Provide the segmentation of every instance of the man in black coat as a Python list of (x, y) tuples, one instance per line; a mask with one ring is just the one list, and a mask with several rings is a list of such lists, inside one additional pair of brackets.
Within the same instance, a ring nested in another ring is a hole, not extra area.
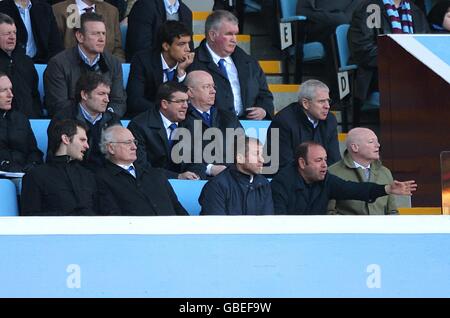
[[(18, 46), (24, 49), (27, 55), (33, 59), (34, 63), (46, 64), (49, 59), (64, 49), (61, 35), (57, 27), (56, 21), (51, 6), (46, 2), (38, 0), (26, 0), (22, 1), (16, 0), (4, 0), (0, 2), (0, 12), (8, 15), (14, 19), (17, 30), (17, 42)], [(28, 30), (26, 25), (21, 17), (19, 10), (29, 10), (30, 30)], [(32, 37), (33, 44), (30, 45), (30, 33)], [(19, 9), (18, 6), (26, 5)]]
[(201, 215), (269, 215), (274, 214), (270, 183), (265, 177), (260, 174), (263, 168), (262, 145), (258, 139), (245, 136), (236, 138), (235, 149), (235, 166), (231, 166), (205, 184), (199, 198), (199, 202), (202, 208)]
[(42, 114), (42, 107), (38, 90), (38, 76), (32, 60), (27, 56), (22, 48), (16, 46), (16, 27), (12, 18), (0, 12), (0, 71), (5, 72), (13, 84), (14, 90), (13, 108), (23, 113), (29, 118), (40, 118)]
[(161, 85), (158, 90), (156, 100), (157, 107), (151, 108), (135, 117), (131, 121), (128, 126), (131, 131), (139, 143), (138, 152), (138, 162), (142, 164), (146, 163), (151, 165), (152, 167), (164, 169), (167, 177), (173, 179), (200, 179), (197, 174), (188, 170), (186, 164), (182, 162), (176, 162), (175, 154), (172, 150), (175, 143), (178, 129), (185, 127), (185, 120), (188, 107), (188, 102), (187, 87), (175, 81), (169, 81)]
[(161, 25), (168, 20), (174, 20), (179, 21), (185, 25), (190, 31), (192, 35), (192, 11), (180, 0), (175, 1), (180, 5), (178, 6), (174, 6), (167, 11), (163, 0), (140, 0), (135, 3), (128, 16), (128, 26), (126, 48), (126, 53), (127, 61), (131, 61), (134, 55), (141, 50), (151, 50), (156, 47), (156, 35)]
[[(108, 78), (96, 73), (89, 72), (82, 75), (77, 82), (76, 89), (76, 103), (61, 110), (52, 118), (48, 128), (48, 133), (55, 123), (63, 119), (73, 119), (83, 122), (87, 127), (87, 132), (89, 147), (90, 149), (84, 157), (83, 164), (85, 167), (93, 171), (103, 166), (105, 161), (100, 149), (99, 144), (102, 130), (113, 125), (120, 125), (120, 118), (114, 113), (107, 109), (109, 99), (110, 87), (111, 83)], [(47, 156), (54, 156), (49, 147)]]
[(97, 214), (97, 187), (94, 175), (88, 170), (79, 164), (89, 147), (84, 124), (71, 120), (62, 120), (53, 126), (49, 134), (49, 146), (55, 155), (47, 159), (46, 164), (40, 165), (28, 171), (22, 179), (21, 208), (20, 215), (25, 216), (85, 216)]
[(136, 140), (129, 130), (120, 126), (113, 126), (108, 128), (103, 132), (102, 137), (101, 148), (106, 157), (107, 162), (104, 168), (98, 172), (97, 177), (99, 192), (99, 214), (106, 215), (148, 216), (157, 215), (188, 215), (186, 211), (179, 202), (175, 193), (161, 169), (152, 168), (148, 165), (140, 165), (135, 162), (137, 158), (136, 153), (137, 148)]
[[(314, 141), (322, 145), (326, 150), (328, 154), (327, 164), (332, 164), (341, 159), (337, 133), (337, 122), (335, 117), (330, 111), (329, 89), (325, 84), (317, 80), (308, 80), (301, 84), (301, 88), (299, 95), (298, 103), (292, 103), (277, 113), (268, 129), (267, 141), (266, 145), (268, 154), (271, 154), (279, 148), (279, 163), (281, 168), (291, 163), (294, 159), (294, 149), (301, 143), (307, 141)], [(278, 129), (279, 139), (272, 140), (273, 129)]]
[(205, 24), (205, 38), (195, 52), (194, 62), (188, 70), (202, 70), (211, 74), (217, 87), (216, 101), (219, 107), (234, 113), (241, 119), (257, 120), (266, 119), (271, 119), (274, 111), (273, 97), (268, 88), (265, 75), (257, 60), (247, 54), (237, 46), (236, 36), (239, 31), (237, 19), (231, 12), (219, 10), (209, 14)]
[[(378, 90), (378, 64), (377, 60), (378, 52), (377, 39), (378, 35), (394, 33), (390, 19), (384, 5), (383, 0), (363, 0), (355, 10), (353, 14), (348, 33), (348, 40), (350, 52), (350, 62), (358, 65), (356, 76), (354, 95), (356, 99), (356, 120), (353, 121), (358, 123), (359, 119), (359, 110), (364, 100), (369, 96), (371, 92)], [(413, 33), (429, 33), (430, 31), (428, 23), (424, 14), (413, 2), (409, 1), (394, 0), (393, 3), (401, 17), (401, 6), (407, 2), (410, 4), (412, 21), (412, 29)], [(381, 13), (381, 17), (375, 19), (375, 15)], [(399, 25), (402, 21), (397, 19)], [(380, 10), (374, 11), (374, 7)]]
[(13, 95), (11, 82), (5, 73), (0, 72), (0, 171), (20, 172), (28, 170), (38, 164), (42, 164), (42, 152), (38, 149), (35, 137), (31, 128), (28, 118), (22, 113), (12, 109), (12, 103)]
[(328, 201), (331, 199), (342, 200), (358, 200), (372, 203), (379, 197), (390, 194), (403, 195), (410, 195), (415, 191), (417, 186), (414, 181), (409, 181), (401, 182), (395, 181), (388, 185), (379, 185), (375, 183), (366, 182), (362, 183), (356, 182), (346, 181), (327, 172), (327, 154), (324, 148), (320, 144), (313, 142), (306, 142), (299, 145), (296, 149), (296, 162), (286, 167), (275, 176), (271, 182), (275, 214), (306, 215), (326, 214)]
[[(204, 180), (208, 177), (215, 176), (225, 169), (227, 165), (234, 162), (234, 158), (229, 158), (227, 163), (226, 153), (227, 147), (231, 145), (231, 141), (227, 140), (227, 129), (235, 130), (242, 127), (238, 119), (234, 113), (225, 111), (221, 108), (216, 106), (215, 101), (216, 89), (211, 75), (204, 71), (191, 71), (186, 78), (185, 83), (188, 88), (189, 102), (185, 124), (191, 135), (192, 150), (192, 161), (194, 164), (190, 169), (195, 172)], [(198, 163), (195, 159), (195, 153), (202, 153), (202, 161)], [(206, 138), (211, 133), (215, 137)], [(201, 147), (201, 152), (197, 149), (194, 147)], [(210, 150), (205, 153), (206, 147)], [(243, 129), (240, 133), (244, 133)]]
[(127, 117), (131, 118), (138, 114), (155, 107), (155, 99), (157, 90), (160, 84), (170, 80), (171, 81), (183, 82), (186, 76), (186, 69), (193, 61), (194, 53), (190, 51), (189, 44), (191, 40), (192, 36), (189, 29), (182, 23), (177, 21), (167, 21), (161, 25), (155, 47), (151, 50), (145, 50), (141, 51), (134, 56), (132, 60), (130, 74), (127, 86)]

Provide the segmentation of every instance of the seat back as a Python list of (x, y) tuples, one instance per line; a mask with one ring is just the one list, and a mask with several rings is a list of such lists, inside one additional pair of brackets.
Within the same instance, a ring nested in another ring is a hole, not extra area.
[(44, 100), (44, 87), (43, 78), (45, 70), (47, 66), (47, 64), (34, 64), (34, 66), (37, 72), (38, 76), (38, 89), (40, 96), (41, 101), (43, 104)]
[(126, 49), (126, 45), (127, 31), (128, 25), (126, 24), (120, 24), (121, 37), (122, 45), (122, 49), (124, 50)]
[(17, 198), (16, 187), (12, 181), (7, 179), (0, 179), (0, 216), (18, 216), (19, 214)]
[(269, 120), (240, 120), (240, 122), (247, 136), (256, 138), (263, 144), (265, 144), (267, 135), (268, 128), (270, 125), (271, 121)]
[(44, 156), (44, 158), (46, 157), (48, 142), (47, 129), (49, 125), (50, 121), (49, 119), (30, 119), (30, 124), (36, 139), (38, 148), (43, 152)]
[(338, 57), (338, 61), (341, 68), (347, 66), (349, 61), (350, 53), (347, 37), (347, 35), (350, 25), (348, 24), (342, 24), (338, 26), (337, 27), (335, 32), (336, 38), (336, 42)]
[(207, 181), (205, 180), (190, 180), (168, 179), (177, 196), (179, 201), (189, 214), (190, 215), (200, 215), (201, 207), (198, 201), (198, 199), (203, 188)]
[(130, 71), (130, 64), (128, 63), (122, 63), (123, 86), (125, 90), (126, 89), (129, 75)]
[(297, 15), (296, 14), (297, 1), (295, 0), (280, 0), (280, 10), (281, 18), (285, 18), (293, 16)]

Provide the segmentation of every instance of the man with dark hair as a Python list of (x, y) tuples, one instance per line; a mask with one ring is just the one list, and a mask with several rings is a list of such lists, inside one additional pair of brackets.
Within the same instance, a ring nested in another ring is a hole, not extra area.
[(14, 172), (26, 171), (38, 164), (42, 164), (42, 153), (37, 147), (36, 140), (27, 117), (23, 114), (13, 109), (12, 104), (13, 95), (12, 91), (13, 87), (11, 82), (5, 73), (0, 72), (0, 170)]
[(265, 75), (257, 60), (247, 54), (237, 46), (236, 37), (239, 31), (237, 18), (232, 13), (222, 10), (218, 10), (211, 13), (208, 17), (205, 24), (205, 38), (196, 49), (194, 61), (188, 70), (202, 70), (210, 73), (217, 87), (216, 99), (218, 106), (236, 114), (239, 118), (252, 120), (271, 119), (274, 111), (273, 97), (268, 88)]
[(314, 141), (322, 145), (326, 150), (328, 155), (327, 160), (328, 164), (332, 164), (341, 158), (339, 147), (337, 132), (337, 122), (335, 117), (330, 111), (329, 89), (325, 84), (317, 80), (306, 80), (301, 86), (299, 93), (298, 101), (289, 105), (276, 114), (268, 130), (267, 143), (266, 145), (268, 154), (272, 153), (272, 129), (279, 129), (279, 138), (278, 143), (280, 168), (289, 165), (294, 159), (294, 151), (297, 145), (306, 141)]
[(74, 47), (78, 43), (74, 35), (74, 29), (79, 28), (80, 15), (81, 16), (86, 13), (95, 13), (101, 16), (105, 25), (106, 31), (105, 49), (120, 60), (122, 62), (125, 58), (125, 54), (122, 48), (122, 41), (119, 20), (119, 14), (116, 7), (102, 0), (67, 0), (53, 5), (53, 11), (56, 18), (57, 26), (63, 36), (64, 46), (67, 49)]
[(164, 169), (168, 178), (179, 179), (200, 179), (196, 173), (187, 170), (186, 164), (182, 163), (175, 163), (174, 156), (172, 149), (175, 143), (178, 128), (185, 127), (185, 121), (188, 105), (187, 87), (175, 81), (169, 81), (159, 86), (156, 98), (156, 107), (151, 108), (132, 119), (128, 127), (139, 142), (138, 153), (138, 163), (148, 162), (152, 167)]
[(151, 50), (144, 50), (136, 54), (132, 60), (130, 74), (127, 89), (128, 100), (127, 101), (127, 111), (128, 117), (132, 117), (151, 108), (155, 107), (154, 101), (157, 90), (160, 84), (167, 81), (172, 81), (183, 82), (186, 76), (186, 68), (193, 63), (194, 53), (190, 53), (189, 43), (191, 40), (192, 35), (190, 31), (183, 23), (176, 21), (166, 21), (159, 29), (157, 45)]
[(107, 160), (106, 166), (97, 173), (97, 179), (99, 191), (99, 212), (103, 215), (135, 215), (139, 216), (166, 215), (187, 215), (187, 213), (178, 200), (175, 193), (161, 169), (152, 168), (147, 164), (141, 165), (135, 162), (137, 158), (136, 154), (137, 146), (137, 141), (129, 130), (120, 126), (112, 126), (103, 131), (101, 143), (101, 149)]
[(22, 48), (16, 46), (16, 27), (13, 19), (7, 15), (0, 13), (0, 71), (5, 72), (11, 81), (14, 88), (14, 92), (13, 107), (24, 114), (29, 118), (40, 118), (42, 115), (42, 107), (38, 90), (38, 76), (32, 60), (27, 56)]
[(417, 186), (414, 181), (407, 181), (403, 182), (395, 181), (386, 185), (381, 185), (369, 182), (361, 183), (344, 180), (331, 174), (327, 174), (327, 153), (323, 146), (311, 141), (300, 144), (296, 149), (295, 158), (295, 162), (286, 167), (277, 174), (273, 179), (271, 183), (275, 214), (304, 215), (326, 214), (328, 201), (331, 199), (342, 200), (358, 200), (370, 203), (374, 202), (377, 198), (391, 194), (404, 195), (410, 195), (415, 191)]
[(47, 3), (43, 1), (33, 0), (4, 0), (0, 2), (0, 12), (7, 14), (14, 19), (17, 30), (17, 40), (18, 46), (23, 48), (28, 56), (33, 59), (34, 63), (41, 63), (46, 64), (49, 59), (64, 49), (61, 35), (57, 27), (55, 18), (51, 6)]
[(80, 76), (85, 73), (93, 72), (101, 74), (108, 78), (111, 82), (110, 88), (111, 90), (108, 108), (120, 117), (123, 116), (126, 110), (126, 95), (123, 87), (122, 70), (121, 62), (107, 51), (104, 52), (106, 31), (102, 17), (94, 13), (86, 13), (81, 16), (80, 27), (75, 34), (78, 43), (75, 47), (67, 49), (57, 55), (50, 60), (44, 75), (45, 103), (51, 116), (52, 116), (65, 107), (73, 105), (75, 99), (75, 89), (76, 83)]
[(163, 23), (170, 20), (182, 22), (192, 35), (192, 11), (180, 0), (140, 0), (133, 5), (128, 17), (128, 27), (126, 49), (127, 61), (131, 61), (135, 54), (142, 50), (148, 50), (152, 51), (153, 49), (160, 50), (156, 42), (158, 30)]
[(79, 164), (89, 147), (84, 124), (71, 120), (62, 120), (55, 124), (49, 132), (49, 149), (56, 155), (46, 159), (48, 163), (35, 167), (23, 177), (21, 197), (21, 208), (20, 215), (29, 216), (76, 216), (97, 215), (97, 188), (94, 175)]
[[(84, 123), (87, 128), (87, 135), (90, 149), (84, 157), (83, 164), (92, 171), (104, 165), (104, 159), (99, 148), (99, 144), (102, 130), (110, 126), (120, 124), (120, 118), (114, 113), (107, 109), (108, 101), (109, 103), (110, 83), (109, 79), (99, 74), (89, 72), (82, 75), (77, 82), (76, 87), (76, 103), (63, 109), (56, 113), (50, 123), (48, 130), (50, 131), (55, 123), (63, 119), (73, 119)], [(48, 149), (48, 156), (55, 155)]]
[(260, 175), (263, 167), (264, 160), (262, 156), (262, 145), (258, 139), (245, 136), (237, 137), (235, 141), (235, 166), (231, 166), (209, 181), (203, 188), (199, 198), (199, 202), (202, 207), (201, 211), (201, 215), (269, 215), (274, 214), (270, 183), (264, 176)]

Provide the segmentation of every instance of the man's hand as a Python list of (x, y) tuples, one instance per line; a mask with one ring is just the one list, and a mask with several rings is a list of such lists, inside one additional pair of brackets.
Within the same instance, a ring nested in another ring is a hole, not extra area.
[(186, 70), (193, 62), (195, 54), (194, 52), (191, 52), (187, 54), (184, 60), (178, 64), (177, 71), (177, 76), (180, 77), (184, 76), (186, 74)]
[(226, 169), (226, 166), (224, 165), (212, 165), (211, 170), (211, 172), (210, 170), (212, 176), (215, 176), (222, 172), (222, 171)]
[(245, 109), (246, 113), (246, 117), (250, 120), (261, 120), (265, 118), (266, 116), (266, 112), (263, 108), (256, 106), (252, 107), (250, 107)]
[(401, 182), (394, 180), (394, 182), (389, 185), (385, 185), (385, 190), (387, 194), (403, 195), (407, 195), (411, 196), (413, 191), (416, 191), (417, 187), (417, 185), (414, 180), (407, 181), (403, 182)]
[(178, 175), (178, 179), (191, 180), (196, 180), (200, 179), (198, 175), (192, 172), (188, 171), (185, 172)]

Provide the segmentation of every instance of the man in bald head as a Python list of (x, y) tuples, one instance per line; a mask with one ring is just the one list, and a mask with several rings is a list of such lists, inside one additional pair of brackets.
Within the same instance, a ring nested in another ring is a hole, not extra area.
[[(346, 148), (343, 159), (329, 167), (329, 172), (345, 180), (359, 182), (373, 182), (379, 184), (389, 184), (393, 182), (393, 178), (389, 169), (382, 165), (379, 154), (380, 145), (377, 137), (372, 130), (365, 128), (354, 128), (348, 134), (346, 142)], [(351, 200), (330, 200), (328, 207), (328, 213), (333, 214), (356, 215), (375, 215), (398, 214), (394, 195), (390, 194), (379, 198), (373, 202), (369, 203), (361, 201)]]

